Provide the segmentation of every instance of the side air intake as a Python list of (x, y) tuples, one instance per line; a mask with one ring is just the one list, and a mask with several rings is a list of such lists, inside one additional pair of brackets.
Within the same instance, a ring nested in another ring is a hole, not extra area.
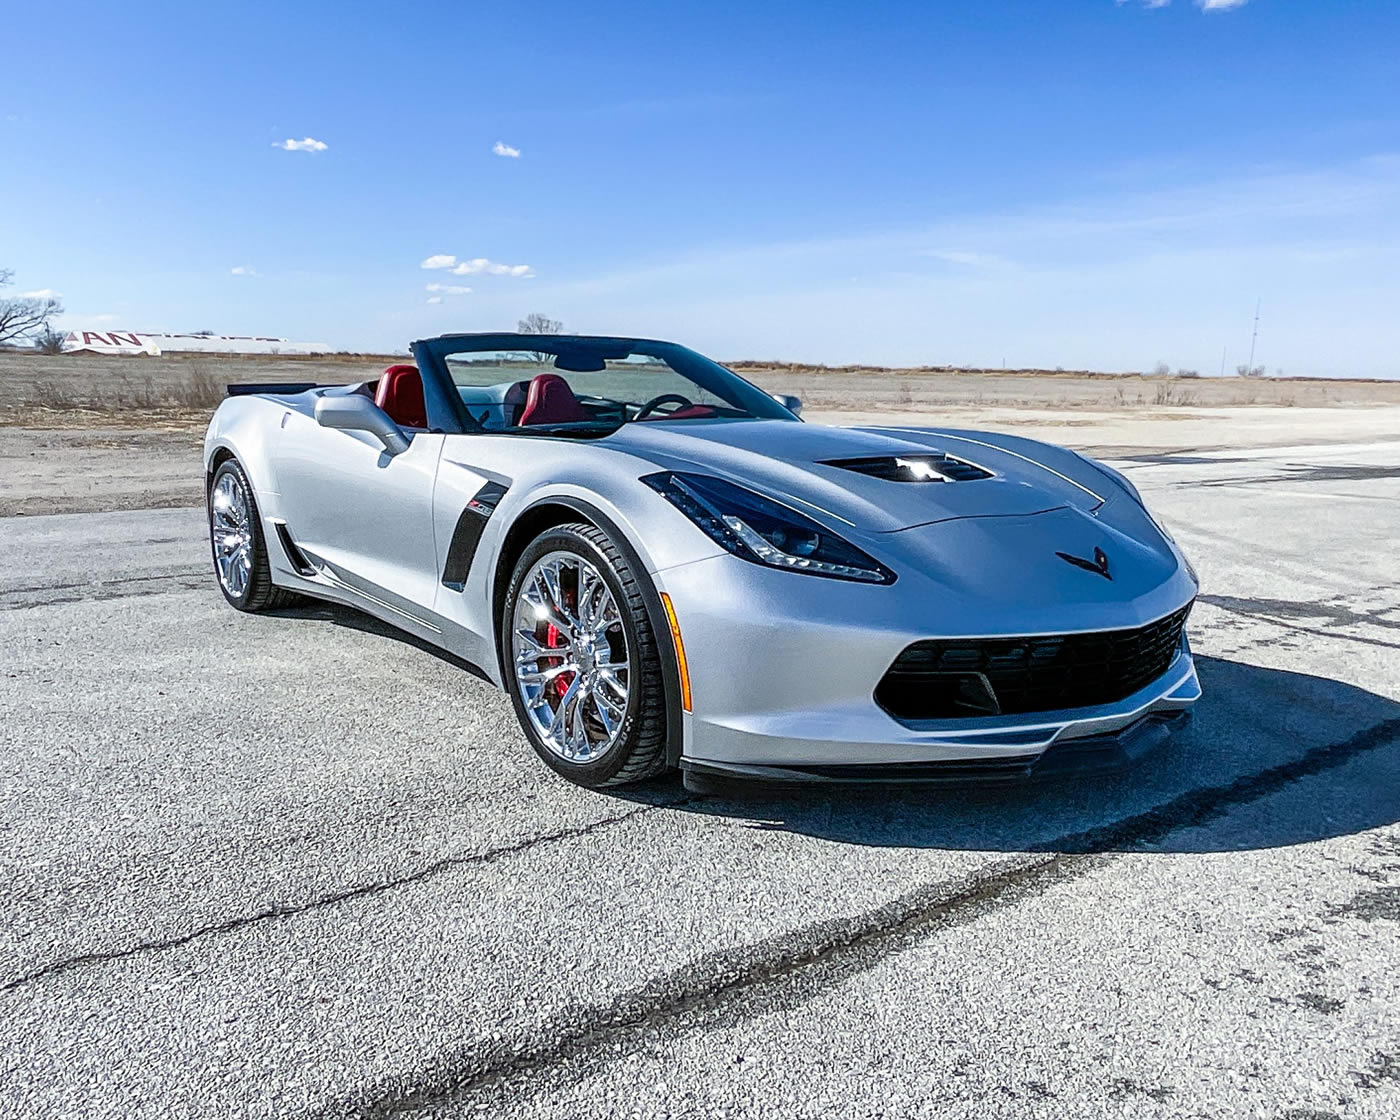
[(977, 465), (939, 452), (928, 454), (868, 457), (825, 461), (828, 465), (895, 482), (963, 482), (989, 479), (994, 477), (992, 473)]

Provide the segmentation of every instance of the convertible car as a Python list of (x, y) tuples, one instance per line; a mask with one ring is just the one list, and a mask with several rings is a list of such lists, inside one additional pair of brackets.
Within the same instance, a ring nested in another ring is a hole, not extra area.
[(591, 788), (630, 782), (679, 766), (692, 789), (749, 778), (783, 781), (996, 780), (1098, 769), (1134, 760), (1180, 725), (1201, 693), (1184, 626), (1199, 586), (1191, 565), (1124, 475), (1072, 451), (1018, 437), (960, 430), (805, 424), (796, 398), (773, 396), (680, 344), (629, 338), (457, 333), (413, 343), (414, 364), (393, 365), (372, 383), (235, 385), (213, 416), (204, 442), (210, 535), (217, 583), (231, 606), (246, 611), (280, 608), (305, 595), (356, 607), (469, 661), (506, 690), (533, 750), (560, 775)]

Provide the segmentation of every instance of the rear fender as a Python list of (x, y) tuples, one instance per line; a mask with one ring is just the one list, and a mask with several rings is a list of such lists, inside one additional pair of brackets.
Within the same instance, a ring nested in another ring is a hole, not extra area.
[(252, 484), (260, 511), (264, 518), (276, 515), (279, 499), (275, 465), (277, 444), (286, 407), (263, 398), (246, 396), (226, 399), (216, 410), (206, 433), (203, 452), (206, 492), (218, 462), (230, 454), (238, 460)]

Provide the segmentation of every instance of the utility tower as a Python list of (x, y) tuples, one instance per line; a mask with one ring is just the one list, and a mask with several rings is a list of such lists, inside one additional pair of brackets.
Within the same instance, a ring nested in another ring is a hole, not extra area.
[(1249, 360), (1246, 369), (1248, 374), (1252, 376), (1254, 368), (1255, 350), (1257, 341), (1262, 297), (1256, 301), (1256, 312), (1254, 320)]

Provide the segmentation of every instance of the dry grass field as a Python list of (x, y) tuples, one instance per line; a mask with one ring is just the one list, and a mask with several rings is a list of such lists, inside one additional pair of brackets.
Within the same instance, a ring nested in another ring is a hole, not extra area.
[[(840, 368), (737, 362), (735, 368), (769, 391), (794, 394), (804, 399), (807, 419), (820, 423), (922, 425), (1006, 429), (1101, 454), (1116, 454), (1138, 449), (1173, 450), (1400, 439), (1400, 381), (1204, 378), (1062, 371)], [(49, 357), (0, 352), (0, 516), (200, 504), (202, 500), (199, 450), (203, 428), (229, 382), (304, 381), (343, 383), (373, 378), (396, 357), (368, 355), (250, 357), (205, 355), (117, 358), (80, 355)]]
[[(1062, 409), (1107, 411), (1178, 408), (1289, 407), (1316, 408), (1400, 404), (1400, 382), (1287, 378), (1210, 378), (1038, 370), (984, 370), (937, 368), (828, 367), (739, 361), (731, 367), (769, 391), (798, 394), (813, 411), (902, 412), (949, 408)], [(345, 382), (376, 377), (386, 364), (406, 359), (389, 355), (263, 356), (202, 355), (118, 358), (81, 355), (46, 357), (0, 351), (0, 424), (68, 427), (99, 419), (104, 423), (141, 426), (155, 413), (165, 422), (198, 421), (220, 401), (226, 382), (297, 381)]]

